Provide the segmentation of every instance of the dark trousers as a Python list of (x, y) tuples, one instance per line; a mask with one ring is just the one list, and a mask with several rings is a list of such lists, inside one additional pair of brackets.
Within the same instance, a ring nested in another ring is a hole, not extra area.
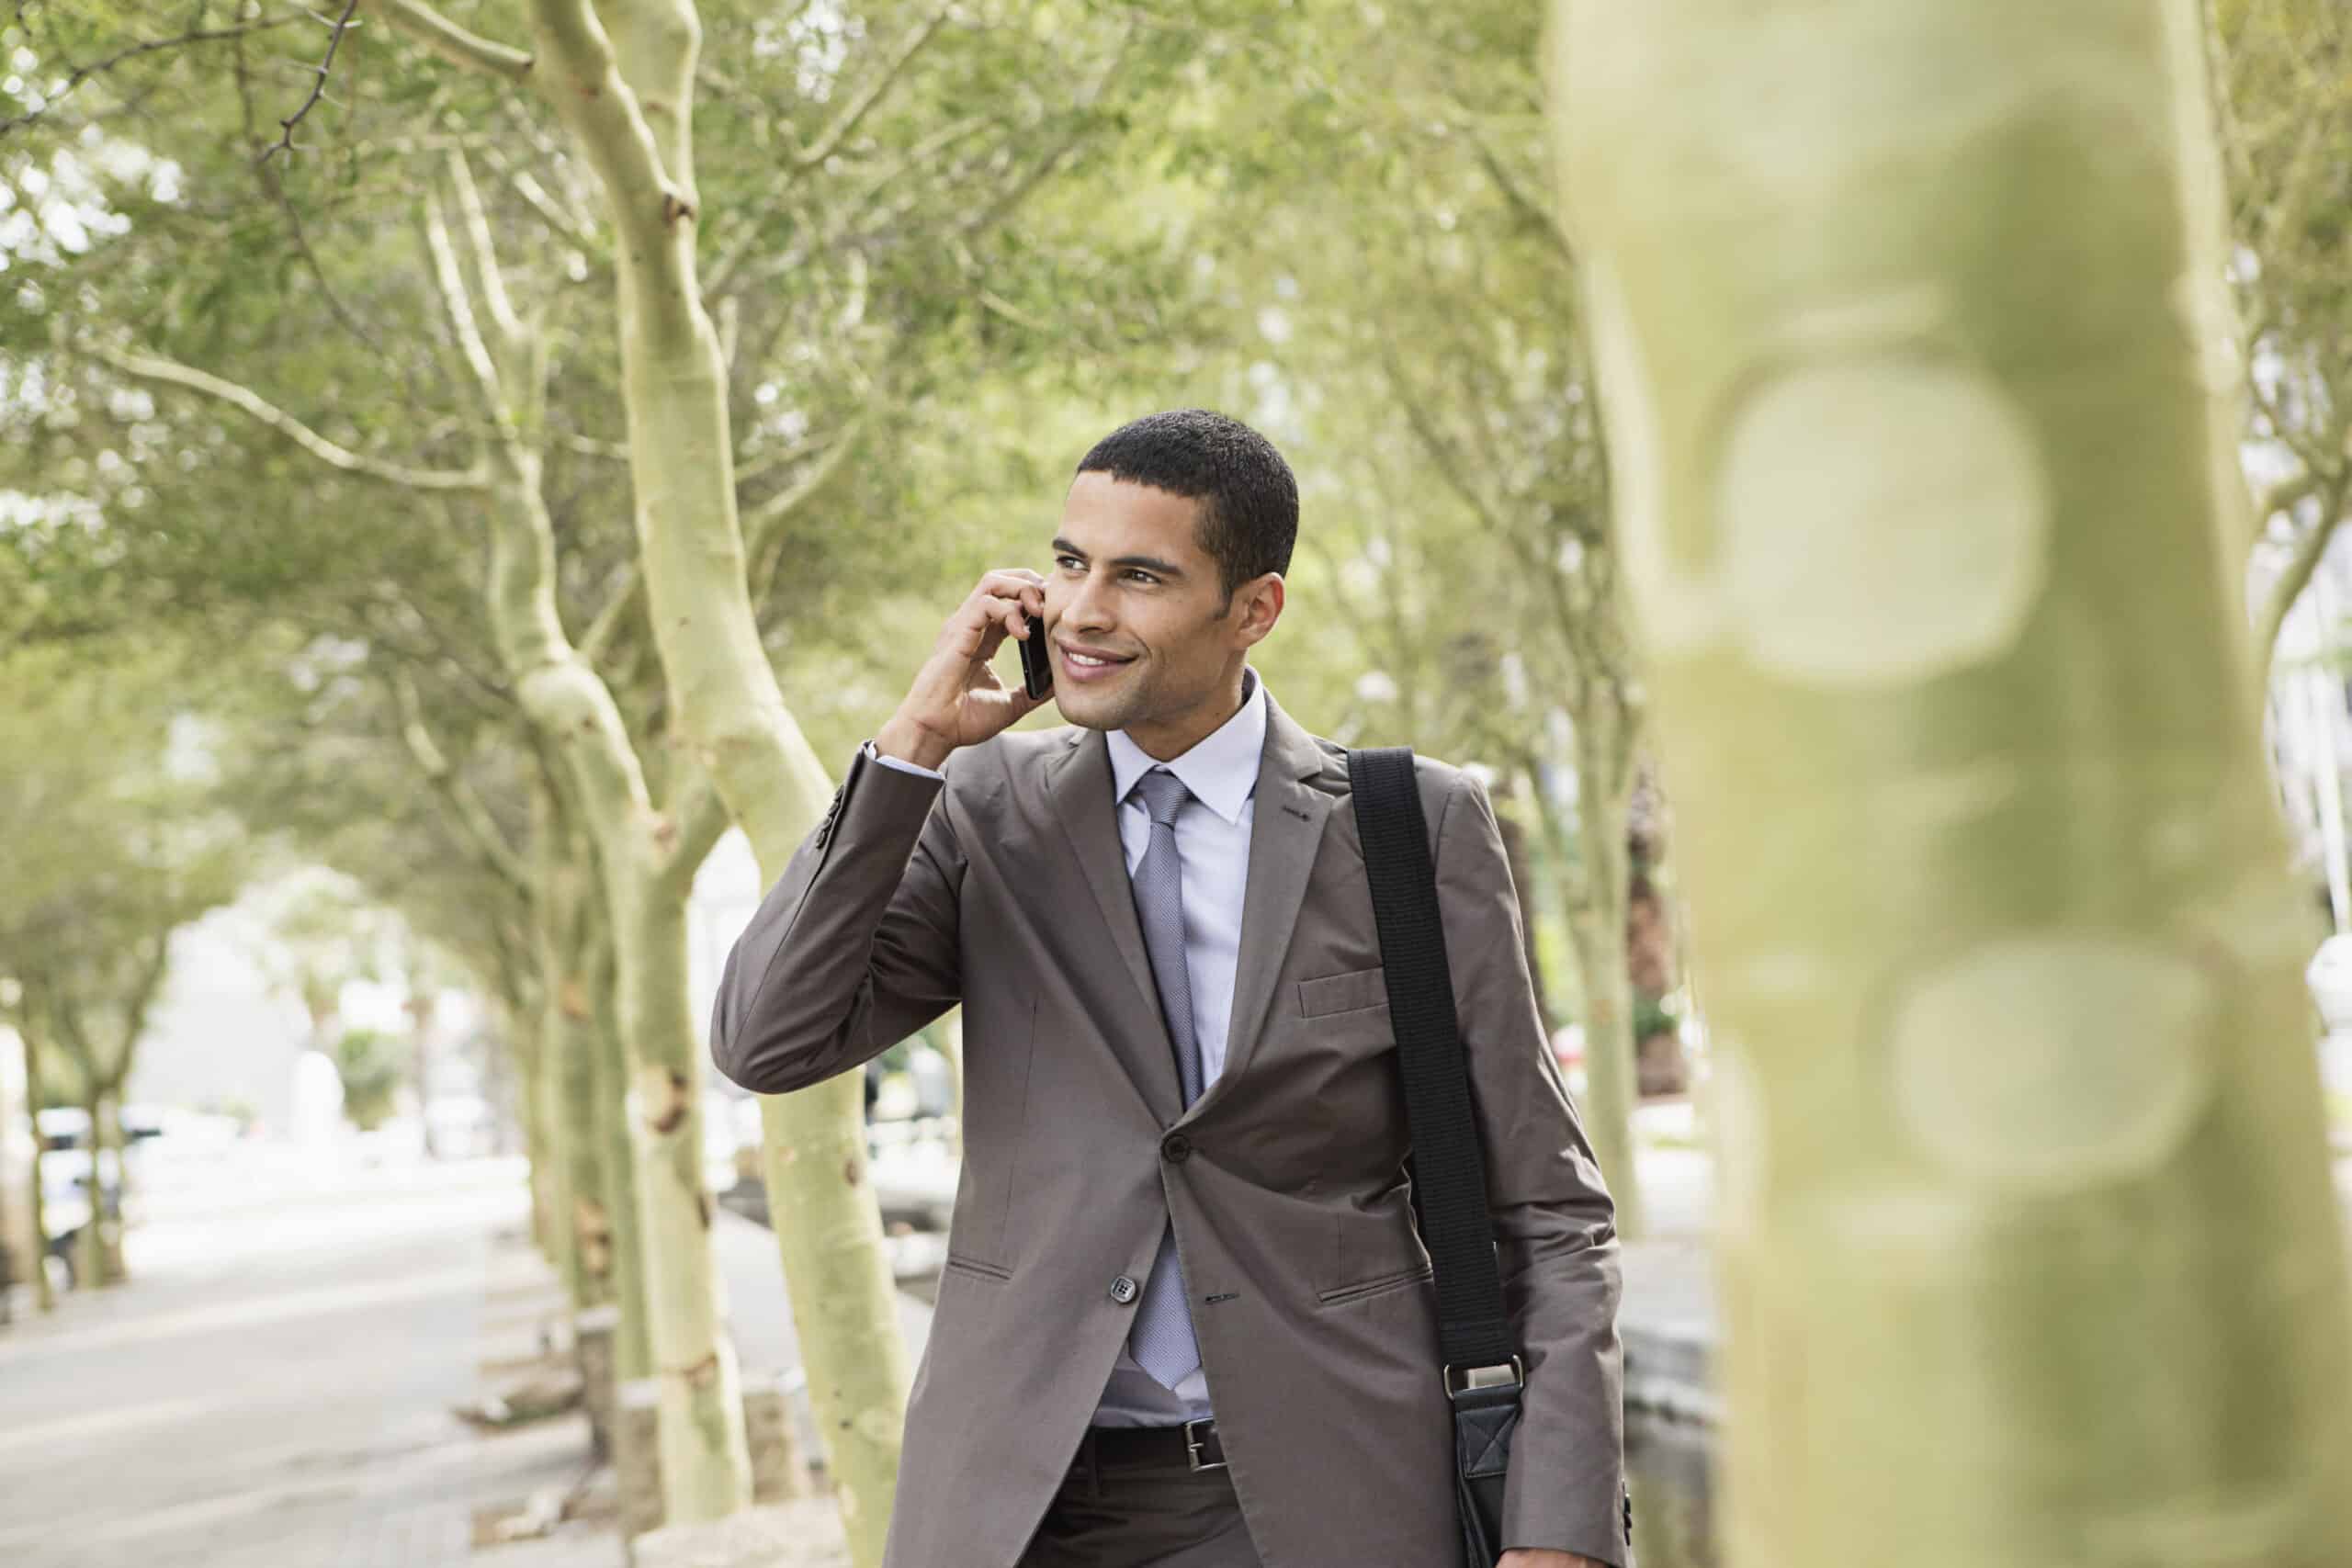
[(1122, 1464), (1101, 1458), (1091, 1432), (1075, 1455), (1060, 1488), (1020, 1560), (1019, 1568), (1261, 1568), (1227, 1470), (1192, 1471), (1183, 1464)]

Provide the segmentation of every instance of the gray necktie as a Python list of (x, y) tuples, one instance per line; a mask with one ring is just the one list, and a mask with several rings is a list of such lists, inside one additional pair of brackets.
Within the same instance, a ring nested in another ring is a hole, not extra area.
[[(1181, 779), (1162, 767), (1141, 774), (1133, 786), (1152, 818), (1148, 848), (1132, 876), (1133, 891), (1160, 1001), (1177, 1058), (1183, 1102), (1188, 1108), (1202, 1093), (1204, 1070), (1194, 1025), (1185, 951), (1180, 864), (1173, 821), (1190, 792)], [(1171, 1222), (1164, 1231), (1131, 1328), (1130, 1351), (1138, 1365), (1170, 1391), (1200, 1363)]]

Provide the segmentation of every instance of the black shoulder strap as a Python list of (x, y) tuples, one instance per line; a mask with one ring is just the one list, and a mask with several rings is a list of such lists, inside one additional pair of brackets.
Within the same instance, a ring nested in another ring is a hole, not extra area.
[(1433, 1262), (1443, 1359), (1454, 1369), (1500, 1366), (1518, 1352), (1500, 1283), (1480, 1142), (1474, 1117), (1428, 839), (1410, 747), (1349, 750), (1353, 807), (1372, 893), (1405, 1095), (1422, 1228)]

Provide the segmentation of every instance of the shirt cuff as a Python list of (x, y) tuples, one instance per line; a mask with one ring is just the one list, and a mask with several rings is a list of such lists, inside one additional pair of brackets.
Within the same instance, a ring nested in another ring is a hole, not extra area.
[(944, 781), (945, 774), (942, 772), (879, 752), (873, 740), (869, 739), (863, 743), (863, 750), (874, 760), (887, 766), (922, 776)]

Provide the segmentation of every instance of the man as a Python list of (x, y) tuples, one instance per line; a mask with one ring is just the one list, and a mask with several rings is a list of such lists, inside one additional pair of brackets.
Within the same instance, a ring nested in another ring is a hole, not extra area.
[[(1308, 735), (1278, 706), (1245, 657), (1280, 619), (1298, 512), (1294, 477), (1269, 442), (1233, 420), (1194, 409), (1143, 418), (1107, 437), (1078, 466), (1046, 575), (1013, 568), (985, 573), (731, 952), (714, 1012), (714, 1057), (729, 1078), (760, 1092), (787, 1092), (854, 1067), (960, 1001), (965, 1010), (965, 1159), (931, 1336), (912, 1388), (888, 1568), (1443, 1568), (1459, 1562), (1449, 1402), (1440, 1374), (1430, 1266), (1411, 1214), (1406, 1120), (1377, 937), (1341, 747)], [(1611, 1202), (1542, 1034), (1504, 852), (1487, 797), (1471, 774), (1424, 758), (1417, 767), (1526, 1397), (1506, 1495), (1504, 1568), (1623, 1564), (1618, 1267)], [(999, 683), (991, 661), (1007, 636), (1046, 639), (1062, 729), (1005, 732), (1041, 702)]]

